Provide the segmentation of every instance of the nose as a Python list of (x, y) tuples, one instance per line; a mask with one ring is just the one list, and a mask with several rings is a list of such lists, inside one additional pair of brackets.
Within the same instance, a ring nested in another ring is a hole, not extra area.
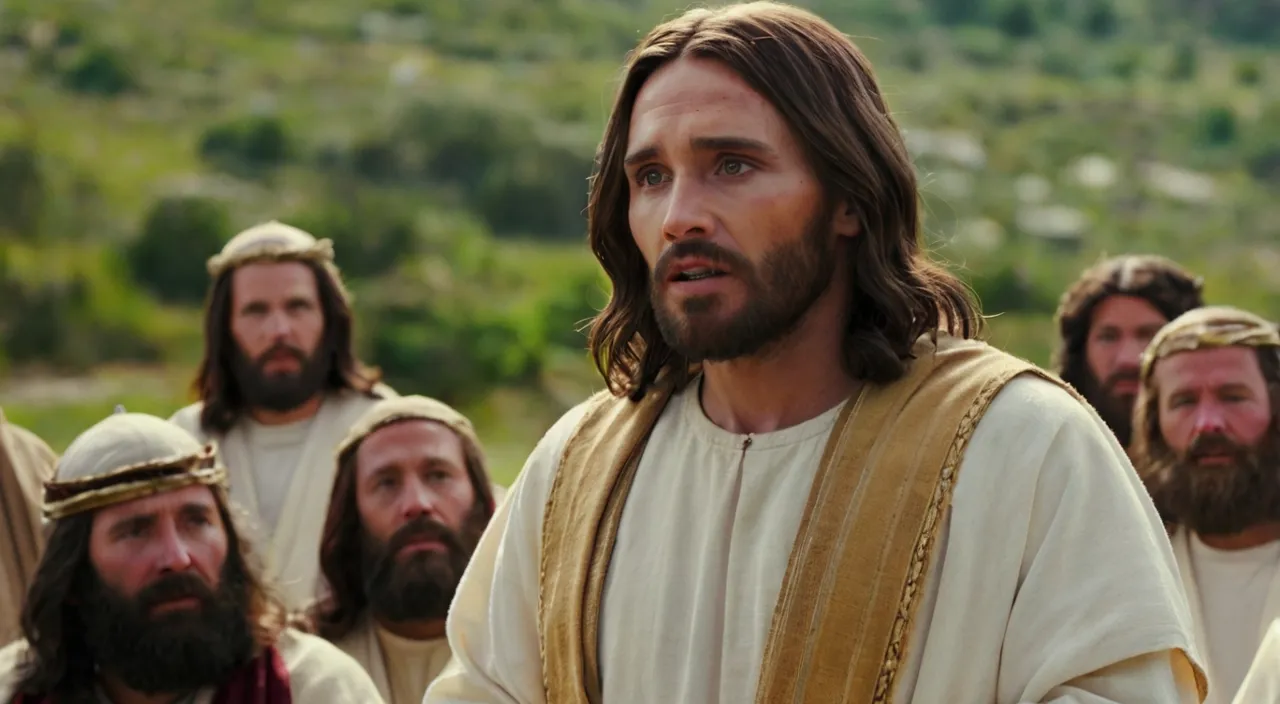
[(708, 236), (713, 231), (714, 221), (703, 187), (696, 179), (675, 176), (668, 191), (667, 211), (663, 221), (663, 238), (670, 242), (675, 242), (688, 237)]
[(161, 531), (157, 539), (157, 566), (161, 572), (183, 572), (192, 566), (191, 552), (185, 542), (175, 528), (171, 527)]
[(402, 514), (406, 521), (425, 515), (438, 519), (438, 511), (435, 493), (419, 481), (407, 482), (405, 494), (402, 498)]
[(1207, 433), (1224, 433), (1226, 425), (1225, 415), (1217, 404), (1210, 401), (1201, 403), (1197, 408), (1194, 418), (1193, 435), (1197, 436)]
[(289, 316), (283, 311), (278, 310), (273, 312), (268, 316), (267, 323), (267, 331), (273, 340), (277, 340), (288, 337), (291, 331), (292, 326)]
[(1130, 337), (1126, 339), (1117, 353), (1116, 362), (1117, 369), (1123, 369), (1136, 370), (1140, 367), (1142, 356), (1145, 351), (1147, 344), (1145, 340)]

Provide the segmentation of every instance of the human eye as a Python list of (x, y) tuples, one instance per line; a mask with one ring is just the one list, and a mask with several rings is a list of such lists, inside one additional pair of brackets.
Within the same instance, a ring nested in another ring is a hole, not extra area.
[(752, 166), (746, 161), (742, 159), (731, 157), (727, 157), (720, 162), (719, 171), (725, 175), (730, 176), (739, 176), (744, 174), (751, 170)]
[(641, 187), (654, 187), (662, 184), (665, 180), (665, 176), (660, 170), (655, 167), (647, 167), (639, 170), (636, 174), (636, 183)]

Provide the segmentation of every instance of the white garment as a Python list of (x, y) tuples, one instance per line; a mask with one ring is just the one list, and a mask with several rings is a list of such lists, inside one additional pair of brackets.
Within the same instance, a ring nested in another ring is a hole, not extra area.
[(1280, 704), (1280, 618), (1270, 622), (1269, 627), (1255, 656), (1249, 671), (1232, 704)]
[[(1123, 702), (1130, 704), (1197, 701), (1193, 672), (1171, 650), (1192, 651), (1191, 620), (1162, 524), (1125, 454), (1096, 414), (1045, 380), (1023, 376), (1000, 391), (973, 435), (962, 466), (897, 683), (894, 702), (930, 703)], [(748, 704), (754, 699), (761, 657), (780, 586), (820, 455), (839, 409), (791, 428), (747, 438), (721, 430), (703, 415), (694, 385), (667, 406), (645, 450), (622, 518), (605, 588), (599, 645), (604, 701), (610, 704)], [(480, 542), (449, 612), (448, 635), (455, 658), (427, 692), (425, 704), (476, 702), (542, 704), (544, 695), (537, 623), (542, 513), (563, 447), (585, 408), (581, 405), (558, 422), (541, 441)]]
[(282, 425), (264, 425), (252, 420), (246, 420), (245, 425), (256, 486), (260, 521), (267, 534), (274, 533), (293, 477), (297, 469), (314, 417)]
[[(1280, 616), (1280, 569), (1274, 568), (1269, 571), (1270, 579), (1262, 582), (1262, 575), (1250, 575), (1254, 570), (1247, 568), (1235, 571), (1224, 569), (1230, 558), (1223, 560), (1223, 551), (1214, 551), (1197, 542), (1186, 529), (1178, 528), (1171, 539), (1182, 582), (1191, 607), (1195, 637), (1209, 681), (1209, 695), (1203, 704), (1227, 704), (1233, 701), (1232, 688), (1239, 682), (1237, 673), (1250, 667), (1254, 654), (1248, 643), (1259, 644), (1272, 621)], [(1261, 609), (1254, 613), (1252, 604), (1260, 590), (1264, 592)], [(1201, 574), (1202, 565), (1208, 565), (1213, 572), (1226, 572), (1228, 576)], [(1232, 594), (1233, 583), (1237, 589), (1247, 581), (1250, 585), (1247, 594), (1243, 591)], [(1207, 595), (1201, 586), (1207, 584), (1215, 596)], [(1280, 547), (1274, 554), (1280, 568)], [(1234, 638), (1229, 631), (1233, 629), (1241, 629)], [(1265, 558), (1265, 548), (1257, 557), (1260, 561)]]
[[(292, 701), (301, 704), (381, 704), (382, 700), (371, 678), (355, 660), (331, 644), (317, 637), (289, 629), (281, 633), (275, 645), (288, 672)], [(27, 642), (19, 640), (0, 650), (0, 702), (10, 702), (27, 655)], [(210, 704), (217, 693), (214, 687), (195, 692), (194, 704)]]
[(1213, 664), (1215, 679), (1211, 684), (1215, 699), (1226, 702), (1232, 699), (1243, 681), (1263, 636), (1260, 626), (1270, 622), (1264, 619), (1266, 601), (1280, 562), (1280, 541), (1242, 550), (1218, 550), (1204, 544), (1196, 535), (1190, 540), (1190, 554), (1194, 576), (1200, 596), (1200, 606), (1204, 617), (1206, 641), (1200, 645), (1207, 660)]
[(450, 659), (451, 653), (446, 639), (413, 640), (397, 636), (376, 625), (367, 615), (349, 633), (333, 642), (336, 646), (356, 660), (370, 676), (387, 704), (419, 704), (429, 684), (444, 668)]

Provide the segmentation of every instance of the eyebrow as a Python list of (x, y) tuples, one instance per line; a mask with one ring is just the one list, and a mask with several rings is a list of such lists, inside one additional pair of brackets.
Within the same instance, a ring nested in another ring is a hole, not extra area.
[[(742, 151), (759, 153), (769, 156), (775, 156), (775, 150), (765, 143), (758, 140), (742, 137), (720, 136), (716, 137), (699, 137), (691, 140), (691, 145), (695, 150), (712, 151)], [(654, 159), (659, 153), (659, 148), (655, 145), (648, 145), (629, 154), (624, 159), (624, 166), (632, 166), (636, 164)]]

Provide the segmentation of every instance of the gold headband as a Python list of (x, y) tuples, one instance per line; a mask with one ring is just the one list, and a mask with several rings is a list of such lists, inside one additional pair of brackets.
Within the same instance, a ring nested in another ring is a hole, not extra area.
[(1280, 328), (1265, 320), (1240, 311), (1218, 308), (1193, 311), (1165, 326), (1150, 343), (1143, 357), (1140, 375), (1144, 382), (1149, 379), (1156, 362), (1173, 354), (1204, 349), (1231, 347), (1271, 347), (1280, 348)]
[(329, 239), (320, 239), (306, 246), (302, 246), (283, 237), (266, 236), (261, 239), (247, 244), (232, 251), (220, 253), (211, 257), (207, 263), (207, 269), (210, 275), (215, 278), (224, 272), (245, 264), (262, 261), (310, 261), (318, 263), (332, 263), (334, 259), (333, 242)]
[(216, 466), (216, 448), (211, 444), (204, 447), (199, 454), (165, 458), (121, 467), (105, 474), (60, 482), (45, 483), (43, 513), (47, 520), (58, 520), (65, 517), (165, 492), (196, 485), (228, 487), (227, 471), (224, 467)]

